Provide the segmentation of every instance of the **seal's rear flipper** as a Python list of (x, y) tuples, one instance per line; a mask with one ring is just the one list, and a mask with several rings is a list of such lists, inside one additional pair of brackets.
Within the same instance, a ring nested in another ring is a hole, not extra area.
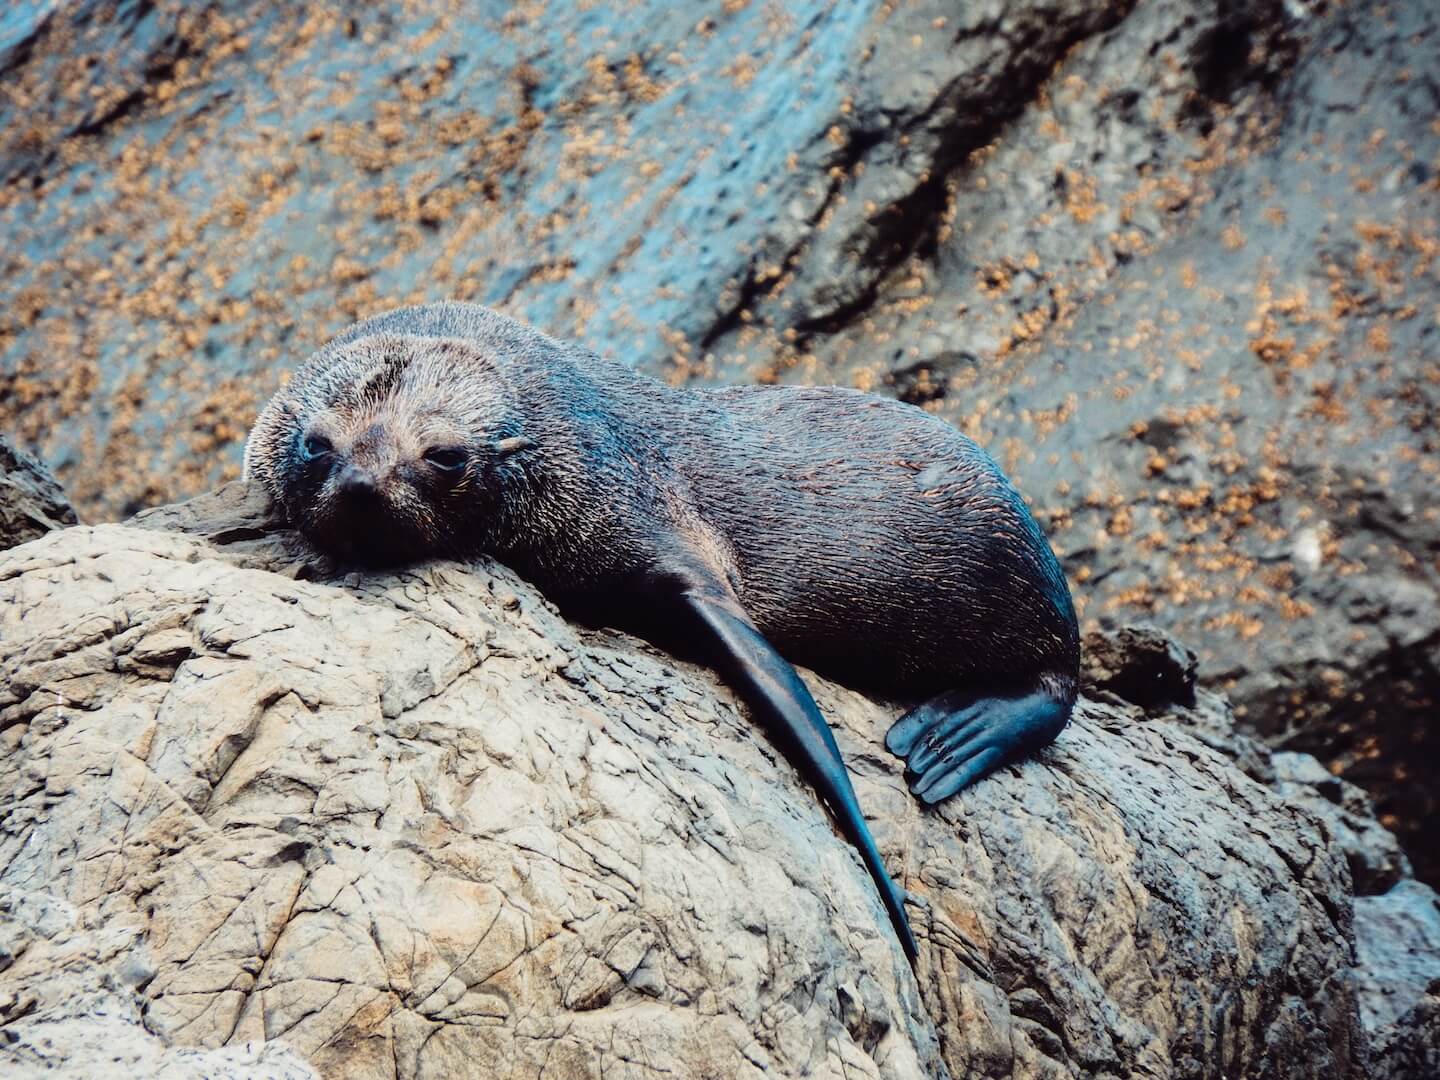
[(694, 581), (680, 584), (681, 605), (691, 614), (719, 672), (767, 727), (788, 758), (827, 803), (843, 834), (857, 849), (876, 886), (897, 935), (912, 966), (916, 962), (918, 947), (904, 910), (904, 893), (890, 878), (861, 811), (847, 771), (830, 728), (797, 672), (769, 643), (719, 583)]
[(885, 738), (887, 749), (905, 760), (907, 777), (912, 793), (928, 804), (937, 803), (999, 768), (1016, 761), (1053, 741), (1068, 720), (1074, 697), (1042, 689), (1017, 697), (982, 697), (964, 689), (946, 692), (910, 711), (891, 727)]

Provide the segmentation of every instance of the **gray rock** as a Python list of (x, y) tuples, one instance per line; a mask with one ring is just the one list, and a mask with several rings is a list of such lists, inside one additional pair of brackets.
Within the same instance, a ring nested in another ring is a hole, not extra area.
[(1386, 894), (1356, 899), (1355, 926), (1362, 1020), (1372, 1034), (1371, 1075), (1386, 1080), (1426, 1080), (1440, 1073), (1440, 897), (1427, 885), (1412, 880), (1400, 882)]
[(28, 541), (49, 531), (78, 523), (76, 514), (61, 488), (49, 471), (39, 460), (12, 444), (4, 435), (0, 435), (0, 550)]
[(1270, 758), (1276, 790), (1289, 800), (1303, 805), (1323, 819), (1330, 834), (1345, 853), (1357, 895), (1367, 897), (1385, 892), (1411, 876), (1411, 867), (1395, 836), (1377, 820), (1372, 800), (1362, 789), (1333, 774), (1311, 755), (1291, 752), (1277, 752)]

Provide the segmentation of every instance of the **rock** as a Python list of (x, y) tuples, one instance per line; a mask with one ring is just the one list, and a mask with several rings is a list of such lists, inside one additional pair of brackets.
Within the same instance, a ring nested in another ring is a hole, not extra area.
[[(1250, 739), (1236, 737), (1234, 719), (1228, 704), (1214, 695), (1196, 692), (1196, 656), (1190, 649), (1153, 625), (1123, 626), (1113, 631), (1090, 631), (1082, 640), (1081, 673), (1082, 690), (1097, 700), (1139, 707), (1138, 720), (1163, 715), (1171, 722), (1183, 725), (1191, 736), (1230, 758), (1239, 769), (1261, 784), (1274, 785), (1278, 777), (1268, 749)], [(1308, 789), (1298, 789), (1303, 799), (1314, 794)], [(1378, 833), (1390, 836), (1371, 816)]]
[(4, 436), (0, 434), (0, 550), (26, 542), (49, 531), (77, 523), (77, 517), (63, 491), (43, 463), (14, 445)]
[[(263, 501), (240, 483), (129, 524), (69, 528), (0, 557), (0, 889), (47, 914), (15, 920), (38, 928), (0, 980), (4, 1001), (47, 1000), (68, 948), (111, 996), (78, 1011), (138, 1036), (137, 1015), (162, 1054), (230, 1052), (226, 1067), (282, 1076), (297, 1054), (320, 1075), (441, 1077), (481, 1068), (490, 1076), (877, 1076), (1364, 1076), (1370, 1036), (1361, 1021), (1361, 976), (1352, 965), (1354, 903), (1345, 852), (1315, 814), (1254, 778), (1195, 733), (1220, 741), (1229, 714), (1213, 694), (1165, 711), (1086, 699), (1057, 744), (933, 813), (919, 810), (880, 741), (895, 709), (807, 675), (842, 745), (881, 848), (909, 892), (923, 955), (911, 973), (861, 864), (807, 789), (711, 675), (615, 633), (575, 629), (504, 566), (432, 563), (392, 573), (304, 581), (326, 571), (264, 517)], [(55, 1059), (71, 1050), (49, 1004), (2, 1026)], [(77, 1055), (93, 1026), (74, 1026)]]
[(92, 930), (80, 927), (76, 908), (49, 895), (0, 886), (0, 1056), (7, 1077), (151, 1077), (168, 1080), (314, 1080), (316, 1074), (279, 1041), (246, 1043), (206, 1050), (174, 1046), (146, 1029), (142, 1014), (144, 999), (139, 989), (155, 974), (136, 926), (116, 919)]
[(1355, 906), (1355, 925), (1363, 1023), (1372, 1033), (1371, 1076), (1388, 1079), (1420, 1080), (1440, 1074), (1440, 897), (1428, 886), (1412, 880), (1401, 882), (1386, 894), (1359, 898)]
[(1414, 1008), (1395, 1024), (1390, 1026), (1376, 1038), (1372, 1076), (1380, 1080), (1428, 1080), (1440, 1071), (1440, 1054), (1435, 1049), (1440, 1040), (1440, 980), (1431, 983)]
[(1085, 637), (1081, 672), (1082, 683), (1088, 690), (1108, 693), (1144, 708), (1163, 708), (1170, 705), (1194, 706), (1197, 668), (1197, 659), (1194, 653), (1154, 626), (1126, 626), (1112, 632), (1093, 632)]
[(1280, 751), (1270, 758), (1276, 790), (1290, 801), (1303, 805), (1323, 820), (1329, 833), (1346, 855), (1356, 895), (1366, 897), (1385, 892), (1412, 875), (1410, 864), (1393, 833), (1384, 828), (1376, 818), (1373, 802), (1363, 790), (1328, 771), (1312, 755)]

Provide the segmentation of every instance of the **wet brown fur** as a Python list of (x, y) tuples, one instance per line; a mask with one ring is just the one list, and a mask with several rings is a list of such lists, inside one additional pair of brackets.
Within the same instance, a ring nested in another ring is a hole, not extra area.
[[(855, 684), (889, 686), (909, 698), (960, 685), (1043, 689), (1072, 701), (1079, 656), (1074, 614), (1062, 574), (1040, 530), (992, 459), (956, 430), (917, 407), (841, 388), (758, 387), (677, 390), (476, 305), (442, 304), (395, 311), (355, 326), (324, 347), (264, 409), (247, 443), (246, 474), (266, 487), (290, 521), (322, 545), (374, 562), (487, 552), (510, 564), (556, 599), (634, 607), (648, 598), (624, 594), (680, 560), (719, 566), (756, 627), (786, 656)], [(337, 456), (374, 473), (385, 505), (369, 522), (346, 517), (334, 492), (336, 469), (317, 477), (298, 459), (298, 442), (315, 430), (332, 440)], [(462, 444), (472, 456), (462, 478), (440, 483), (423, 462), (427, 447)]]

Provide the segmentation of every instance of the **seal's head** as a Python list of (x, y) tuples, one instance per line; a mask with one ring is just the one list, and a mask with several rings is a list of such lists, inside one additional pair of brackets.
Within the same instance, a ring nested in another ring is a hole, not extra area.
[(506, 485), (522, 478), (514, 461), (531, 444), (519, 430), (510, 396), (495, 367), (475, 345), (461, 340), (379, 334), (320, 351), (263, 410), (246, 444), (245, 473), (265, 486), (287, 519), (315, 544), (351, 562), (389, 564), (426, 557), (467, 553), (503, 510)]

